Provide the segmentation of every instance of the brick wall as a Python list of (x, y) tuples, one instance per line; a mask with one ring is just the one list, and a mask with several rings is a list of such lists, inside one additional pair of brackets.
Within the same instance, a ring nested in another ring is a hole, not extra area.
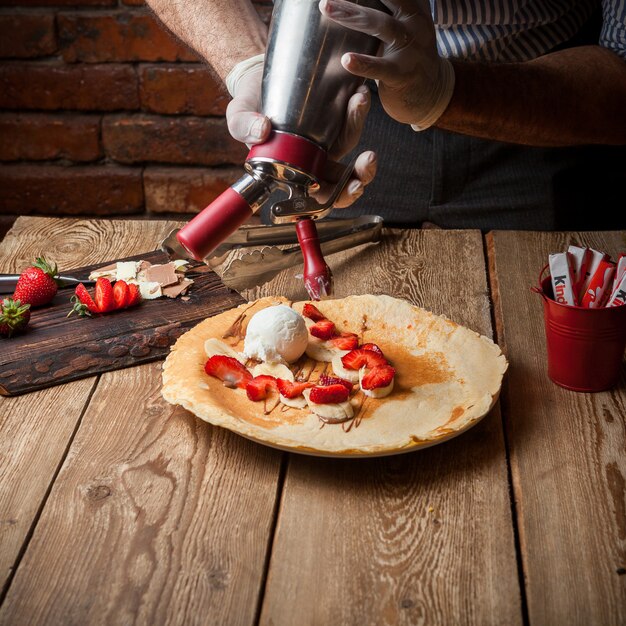
[[(193, 52), (170, 35), (140, 0), (0, 0), (0, 215), (146, 215), (156, 217), (174, 213), (196, 213), (240, 176), (246, 148), (229, 137), (224, 117), (228, 96)], [(256, 8), (267, 23), (271, 14), (272, 0), (255, 0)]]

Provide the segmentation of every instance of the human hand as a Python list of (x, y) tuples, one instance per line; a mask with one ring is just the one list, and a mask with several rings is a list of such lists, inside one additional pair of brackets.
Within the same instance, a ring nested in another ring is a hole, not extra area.
[(250, 147), (255, 144), (264, 142), (269, 136), (271, 129), (271, 124), (268, 118), (259, 112), (260, 104), (264, 54), (246, 60), (236, 65), (226, 78), (226, 85), (232, 97), (226, 109), (226, 118), (228, 129), (232, 137)]
[[(229, 133), (236, 139), (250, 146), (264, 142), (268, 137), (271, 130), (270, 120), (259, 112), (263, 66), (263, 57), (259, 55), (243, 62), (230, 73), (226, 80), (227, 87), (233, 98), (227, 107), (226, 116)], [(337, 162), (357, 145), (365, 123), (370, 106), (370, 91), (364, 86), (360, 86), (348, 102), (345, 120), (337, 140), (329, 150), (325, 176), (326, 181), (322, 181), (320, 190), (313, 195), (322, 203), (331, 195), (334, 184), (340, 179), (344, 166)], [(376, 172), (376, 154), (372, 151), (367, 151), (359, 155), (355, 163), (353, 175), (334, 204), (337, 208), (347, 207), (357, 200), (374, 177)]]
[[(324, 203), (331, 194), (335, 185), (344, 171), (344, 166), (338, 161), (355, 148), (360, 138), (370, 108), (371, 100), (369, 90), (362, 84), (348, 101), (346, 116), (340, 134), (329, 151), (325, 172), (325, 181), (321, 182), (320, 190), (313, 195), (320, 203)], [(365, 188), (373, 179), (376, 173), (377, 163), (375, 151), (367, 151), (360, 154), (355, 161), (353, 174), (334, 204), (334, 208), (345, 208), (354, 203), (363, 193)]]
[(391, 11), (392, 15), (343, 0), (320, 0), (320, 11), (328, 18), (345, 27), (377, 37), (383, 44), (381, 57), (352, 53), (345, 53), (341, 60), (343, 67), (353, 74), (378, 81), (380, 100), (389, 115), (398, 122), (411, 124), (415, 130), (422, 130), (434, 124), (448, 105), (454, 88), (454, 70), (449, 61), (439, 56), (437, 49), (435, 31), (428, 0), (380, 0)]

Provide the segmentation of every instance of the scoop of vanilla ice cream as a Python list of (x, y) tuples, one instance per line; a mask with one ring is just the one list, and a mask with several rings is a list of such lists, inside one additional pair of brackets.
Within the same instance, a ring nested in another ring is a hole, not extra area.
[(296, 361), (304, 352), (308, 343), (308, 332), (303, 317), (288, 306), (282, 305), (275, 305), (263, 309), (252, 316), (248, 324), (244, 344), (244, 354), (248, 357), (272, 363), (290, 363)]

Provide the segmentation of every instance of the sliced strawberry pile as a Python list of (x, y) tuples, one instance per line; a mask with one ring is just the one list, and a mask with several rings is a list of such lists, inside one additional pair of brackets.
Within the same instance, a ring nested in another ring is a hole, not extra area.
[(94, 299), (100, 313), (106, 313), (116, 309), (113, 293), (112, 283), (107, 278), (99, 277), (96, 282)]
[(382, 365), (373, 368), (362, 377), (361, 386), (364, 389), (370, 390), (379, 388), (386, 387), (391, 383), (395, 375), (395, 369), (390, 365)]
[(359, 342), (358, 337), (355, 333), (343, 332), (337, 336), (330, 339), (330, 343), (335, 347), (341, 350), (353, 350), (357, 348)]
[(351, 370), (358, 370), (364, 366), (370, 369), (380, 366), (389, 364), (383, 355), (374, 351), (361, 348), (352, 351), (342, 357), (341, 360), (344, 367)]
[(278, 379), (277, 384), (280, 394), (289, 399), (295, 398), (301, 395), (305, 389), (315, 386), (314, 384), (309, 382), (293, 382), (283, 379)]
[(268, 375), (259, 375), (248, 381), (245, 387), (248, 398), (253, 401), (259, 401), (265, 399), (270, 391), (277, 389), (277, 380), (275, 377)]
[(302, 315), (310, 319), (315, 322), (321, 321), (327, 318), (321, 313), (317, 307), (310, 303), (306, 303), (303, 308)]
[(317, 404), (331, 404), (344, 402), (348, 399), (350, 391), (342, 384), (332, 384), (334, 385), (322, 386), (317, 386), (312, 388), (309, 397), (310, 401)]
[(373, 343), (365, 343), (360, 346), (360, 349), (374, 352), (382, 356), (384, 356), (383, 352), (377, 344)]
[(248, 382), (252, 380), (252, 376), (245, 366), (235, 358), (223, 355), (214, 355), (208, 359), (205, 365), (205, 372), (209, 375), (218, 378), (223, 382), (225, 386), (232, 388), (246, 388)]
[(99, 277), (97, 281), (93, 298), (82, 282), (76, 287), (74, 296), (70, 299), (74, 305), (67, 317), (76, 312), (79, 316), (90, 316), (94, 313), (100, 314), (132, 307), (140, 303), (142, 298), (138, 286), (134, 284), (128, 284), (122, 280), (116, 281), (114, 285), (107, 278)]
[(351, 382), (339, 377), (335, 376), (331, 376), (326, 374), (321, 374), (319, 381), (319, 386), (327, 386), (339, 384), (345, 386), (348, 391), (351, 392), (353, 388), (353, 384)]
[(311, 335), (318, 338), (323, 340), (327, 340), (332, 338), (336, 335), (336, 331), (335, 324), (331, 321), (327, 319), (322, 319), (309, 328)]

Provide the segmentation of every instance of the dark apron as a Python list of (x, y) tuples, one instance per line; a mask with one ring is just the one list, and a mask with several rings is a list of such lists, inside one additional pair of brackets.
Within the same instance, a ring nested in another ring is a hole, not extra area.
[(366, 189), (364, 195), (351, 207), (334, 213), (343, 216), (367, 213), (381, 214), (388, 223), (416, 226), (427, 220), (445, 228), (553, 230), (626, 229), (626, 146), (582, 146), (566, 148), (536, 148), (480, 139), (433, 128), (417, 134), (407, 125), (397, 123), (384, 113), (377, 95), (373, 94), (372, 108), (358, 151), (370, 148), (377, 150), (379, 163), (377, 177)]

